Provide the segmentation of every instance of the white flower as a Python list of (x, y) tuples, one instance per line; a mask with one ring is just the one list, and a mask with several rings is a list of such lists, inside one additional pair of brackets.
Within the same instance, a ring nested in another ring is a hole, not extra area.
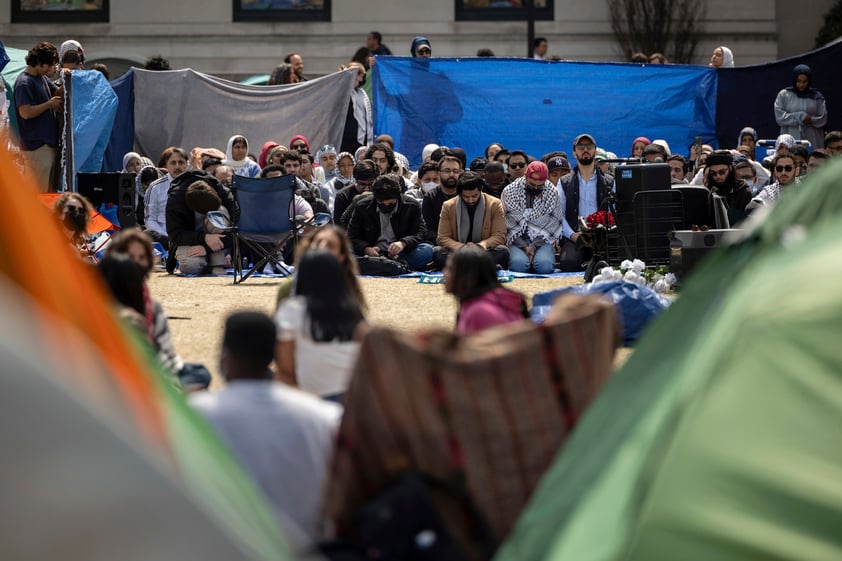
[(592, 283), (596, 283), (603, 282), (603, 277), (600, 273), (592, 278)]
[(641, 286), (650, 286), (650, 283), (647, 283), (647, 281), (645, 277), (641, 275), (640, 275), (636, 281), (637, 284)]
[(660, 280), (664, 279), (664, 277), (663, 275), (659, 273), (655, 273), (651, 278), (650, 281), (651, 283), (655, 283)]
[(666, 281), (662, 279), (657, 281), (652, 288), (657, 293), (661, 293), (666, 292), (669, 288), (669, 286)]
[(623, 271), (627, 270), (632, 269), (633, 263), (629, 260), (623, 260), (620, 266), (620, 270)]
[(610, 267), (605, 267), (600, 270), (600, 274), (603, 278), (605, 280), (613, 280), (614, 276), (614, 269)]
[(639, 276), (636, 272), (632, 271), (629, 271), (624, 274), (623, 280), (634, 283), (638, 283)]
[(632, 270), (639, 274), (646, 268), (646, 264), (642, 260), (636, 259), (632, 262), (632, 267), (631, 265)]
[(664, 280), (669, 287), (672, 287), (677, 281), (676, 275), (672, 273), (668, 273), (664, 278)]

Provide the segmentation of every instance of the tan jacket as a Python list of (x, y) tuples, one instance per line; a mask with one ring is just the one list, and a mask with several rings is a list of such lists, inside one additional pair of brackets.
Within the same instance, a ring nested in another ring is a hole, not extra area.
[[(487, 249), (506, 244), (506, 227), (502, 202), (496, 197), (483, 193), (485, 201), (485, 210), (481, 230), (482, 241), (477, 244)], [(461, 198), (457, 196), (445, 202), (442, 208), (438, 229), (437, 244), (451, 251), (456, 251), (464, 245), (458, 238), (456, 202)]]

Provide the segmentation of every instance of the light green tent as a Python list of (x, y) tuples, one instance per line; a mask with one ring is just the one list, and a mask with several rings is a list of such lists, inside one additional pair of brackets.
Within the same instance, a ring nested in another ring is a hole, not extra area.
[(788, 195), (746, 242), (713, 255), (689, 281), (678, 300), (647, 332), (631, 359), (604, 388), (542, 481), (515, 528), (496, 556), (497, 561), (617, 561), (842, 560), (842, 288), (842, 160), (826, 165), (794, 193)]

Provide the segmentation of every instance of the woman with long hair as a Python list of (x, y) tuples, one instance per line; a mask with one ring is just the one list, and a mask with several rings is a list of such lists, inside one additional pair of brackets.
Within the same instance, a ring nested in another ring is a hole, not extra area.
[[(311, 248), (323, 249), (333, 253), (341, 265), (343, 277), (351, 293), (357, 300), (361, 309), (366, 312), (367, 306), (358, 279), (359, 272), (358, 267), (349, 238), (343, 228), (334, 224), (327, 224), (306, 234), (302, 239), (296, 249), (296, 254), (299, 258), (295, 263), (296, 271), (300, 263), (300, 256), (304, 255)], [(276, 307), (280, 305), (283, 301), (292, 295), (296, 281), (295, 277), (288, 277), (282, 280), (278, 289)]]
[(88, 256), (88, 250), (86, 244), (90, 219), (93, 213), (93, 207), (85, 197), (75, 192), (65, 192), (55, 200), (53, 209), (56, 216), (59, 220), (63, 230), (74, 248)]
[(359, 349), (359, 337), (365, 326), (363, 309), (346, 280), (342, 265), (333, 253), (326, 249), (312, 247), (303, 253), (298, 264), (295, 295), (282, 303), (276, 314), (275, 320), (278, 327), (278, 339), (275, 355), (278, 378), (284, 382), (328, 399), (339, 401), (346, 390)]
[(529, 317), (526, 301), (523, 295), (503, 287), (498, 278), (495, 262), (485, 249), (475, 244), (469, 244), (450, 255), (443, 271), (445, 290), (455, 296), (459, 305), (456, 329), (458, 334), (469, 335), (491, 327), (521, 320)]

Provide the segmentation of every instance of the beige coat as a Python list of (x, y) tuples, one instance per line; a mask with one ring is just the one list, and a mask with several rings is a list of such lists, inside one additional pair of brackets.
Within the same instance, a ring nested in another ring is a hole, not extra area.
[[(485, 211), (481, 228), (482, 241), (477, 244), (487, 249), (506, 244), (506, 227), (502, 202), (496, 197), (483, 193), (485, 201)], [(451, 251), (455, 251), (465, 245), (458, 240), (457, 217), (457, 208), (456, 204), (460, 197), (458, 195), (444, 203), (440, 217), (437, 238), (437, 244), (442, 247)]]

